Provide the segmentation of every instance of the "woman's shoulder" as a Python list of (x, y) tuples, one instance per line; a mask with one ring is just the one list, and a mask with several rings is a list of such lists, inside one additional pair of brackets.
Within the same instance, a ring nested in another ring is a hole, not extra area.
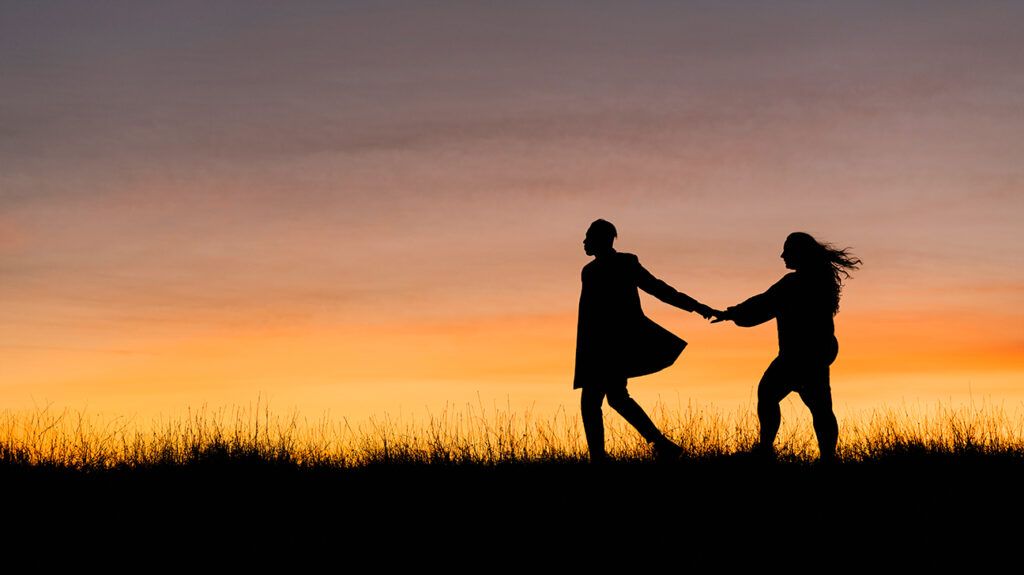
[(781, 278), (768, 289), (771, 290), (788, 290), (796, 288), (803, 283), (802, 279), (797, 272), (791, 272)]
[(767, 293), (772, 297), (781, 302), (799, 303), (812, 296), (819, 291), (819, 287), (815, 285), (813, 278), (808, 277), (804, 274), (797, 272), (791, 272), (782, 277), (773, 285), (768, 289)]
[(830, 292), (829, 278), (801, 272), (791, 272), (779, 280), (771, 289), (784, 299), (798, 304), (802, 307), (813, 304), (828, 296)]

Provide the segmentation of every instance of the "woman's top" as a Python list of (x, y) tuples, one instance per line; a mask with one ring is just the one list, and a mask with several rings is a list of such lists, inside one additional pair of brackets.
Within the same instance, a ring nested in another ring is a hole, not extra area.
[(838, 343), (834, 334), (832, 287), (832, 278), (826, 275), (797, 271), (786, 275), (766, 291), (728, 309), (726, 317), (740, 326), (749, 327), (761, 324), (774, 318), (777, 322), (779, 349), (779, 357), (786, 359), (821, 361), (831, 364), (838, 352)]

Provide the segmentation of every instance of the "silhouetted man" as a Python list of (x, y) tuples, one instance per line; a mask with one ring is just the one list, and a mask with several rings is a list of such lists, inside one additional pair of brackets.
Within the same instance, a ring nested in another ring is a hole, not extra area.
[(687, 311), (698, 312), (706, 318), (717, 312), (656, 278), (640, 265), (637, 256), (616, 251), (612, 246), (618, 232), (610, 222), (600, 219), (591, 223), (583, 243), (586, 254), (596, 257), (582, 269), (582, 287), (579, 308), (574, 388), (582, 388), (581, 412), (591, 460), (597, 463), (606, 459), (602, 413), (603, 400), (607, 396), (609, 405), (627, 420), (651, 444), (658, 458), (679, 456), (681, 448), (665, 437), (627, 391), (627, 378), (653, 373), (671, 365), (686, 345), (684, 341), (645, 316), (642, 310), (637, 287), (661, 300)]

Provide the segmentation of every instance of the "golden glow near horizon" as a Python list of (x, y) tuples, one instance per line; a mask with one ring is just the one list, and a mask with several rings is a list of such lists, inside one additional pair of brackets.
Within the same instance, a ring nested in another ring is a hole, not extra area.
[[(0, 73), (5, 85), (0, 111), (0, 409), (48, 404), (155, 415), (201, 404), (247, 404), (261, 396), (280, 408), (357, 417), (478, 402), (545, 411), (577, 405), (571, 379), (583, 235), (590, 220), (607, 217), (619, 227), (618, 249), (635, 253), (656, 276), (712, 306), (726, 307), (767, 288), (786, 272), (778, 257), (785, 234), (799, 229), (854, 250), (866, 263), (848, 284), (836, 322), (841, 351), (832, 373), (835, 402), (859, 408), (905, 401), (1024, 401), (1024, 233), (1024, 139), (1024, 41), (1016, 31), (1023, 7), (930, 5), (926, 12), (885, 7), (703, 7), (639, 5), (605, 10), (417, 7), (374, 10), (227, 5), (213, 12), (138, 3), (115, 14), (69, 5), (3, 7), (0, 22)], [(647, 314), (691, 343), (676, 366), (630, 385), (639, 400), (751, 406), (753, 387), (775, 352), (774, 324), (748, 330), (704, 321), (644, 296)]]

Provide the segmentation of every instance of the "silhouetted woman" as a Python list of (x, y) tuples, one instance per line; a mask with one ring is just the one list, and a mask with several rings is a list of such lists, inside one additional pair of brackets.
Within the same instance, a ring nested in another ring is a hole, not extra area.
[(846, 249), (835, 249), (830, 244), (818, 242), (808, 233), (794, 232), (787, 237), (781, 257), (788, 269), (794, 270), (764, 292), (726, 310), (716, 321), (730, 320), (743, 327), (751, 327), (773, 319), (777, 320), (779, 353), (764, 373), (759, 383), (757, 408), (760, 425), (760, 442), (757, 451), (763, 455), (774, 456), (774, 442), (781, 422), (780, 401), (795, 390), (810, 410), (822, 461), (834, 460), (838, 435), (838, 424), (832, 408), (829, 367), (838, 355), (838, 343), (835, 337), (833, 317), (838, 311), (843, 279), (850, 277), (849, 271), (858, 269), (861, 262)]

